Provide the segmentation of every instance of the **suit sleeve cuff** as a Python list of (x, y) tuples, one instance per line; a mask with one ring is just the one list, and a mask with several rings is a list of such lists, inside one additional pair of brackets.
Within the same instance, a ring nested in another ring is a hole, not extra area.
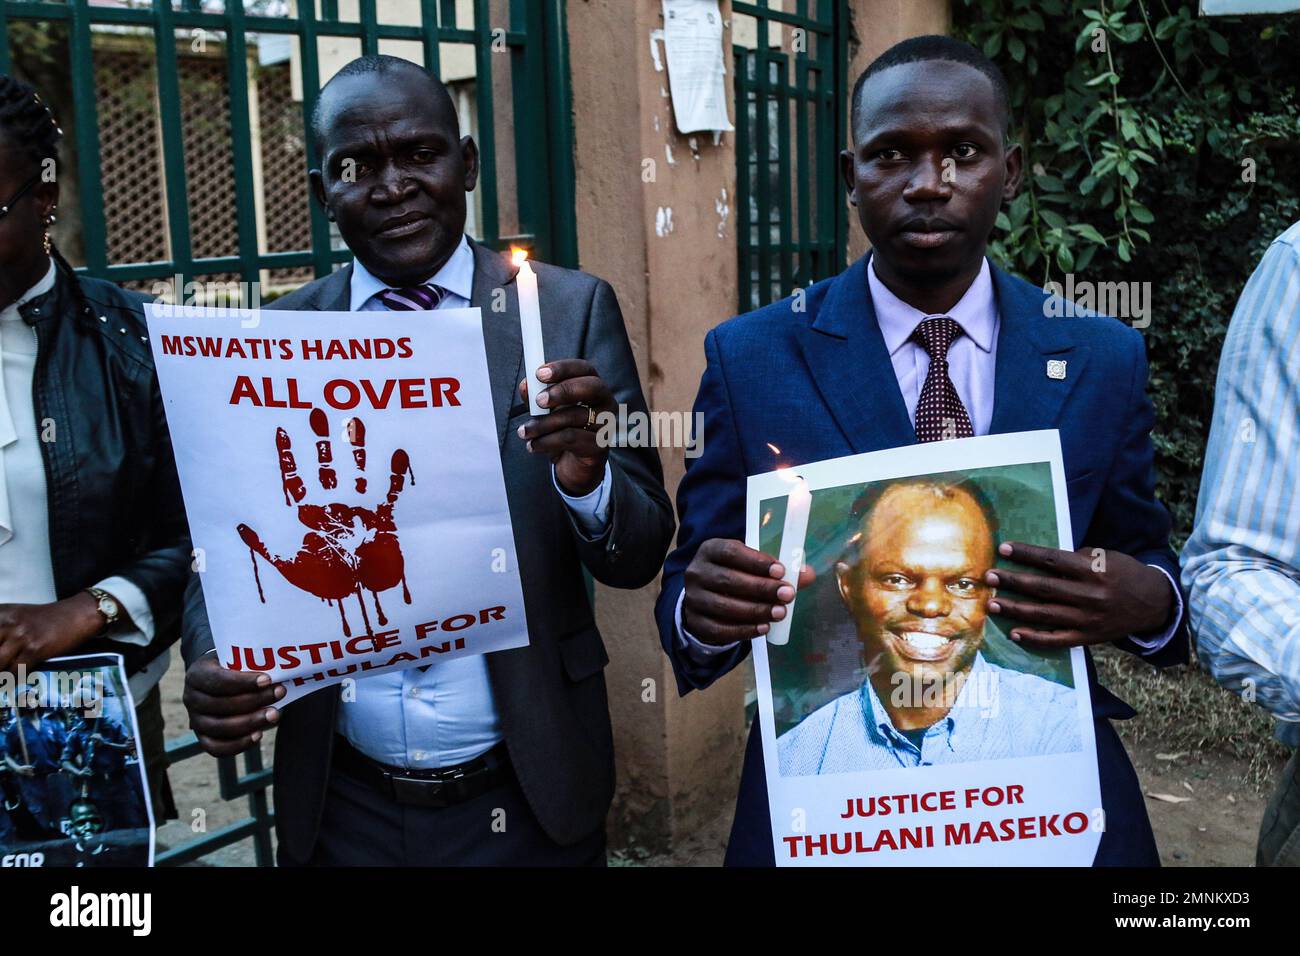
[(684, 589), (678, 599), (674, 614), (676, 636), (679, 649), (683, 650), (695, 663), (704, 664), (711, 663), (711, 659), (719, 655), (733, 651), (740, 646), (739, 642), (735, 642), (725, 645), (709, 645), (699, 641), (688, 632), (683, 625), (682, 612), (684, 597)]
[(607, 460), (602, 481), (597, 488), (585, 496), (575, 497), (567, 495), (559, 485), (554, 466), (551, 467), (553, 484), (573, 516), (578, 527), (590, 540), (595, 541), (602, 537), (609, 527), (609, 515), (612, 484), (612, 473)]
[(1177, 631), (1181, 623), (1185, 612), (1183, 599), (1180, 589), (1169, 573), (1162, 567), (1153, 564), (1148, 566), (1153, 567), (1166, 577), (1174, 594), (1176, 604), (1175, 611), (1170, 625), (1167, 630), (1154, 637), (1149, 636), (1143, 637), (1135, 635), (1128, 635), (1130, 639), (1144, 655), (1154, 653), (1164, 647), (1172, 638)]
[(127, 619), (121, 622), (121, 628), (106, 636), (112, 641), (133, 646), (148, 646), (154, 638), (155, 628), (152, 612), (147, 599), (139, 587), (123, 577), (115, 576), (99, 581), (95, 587), (108, 593), (119, 603)]

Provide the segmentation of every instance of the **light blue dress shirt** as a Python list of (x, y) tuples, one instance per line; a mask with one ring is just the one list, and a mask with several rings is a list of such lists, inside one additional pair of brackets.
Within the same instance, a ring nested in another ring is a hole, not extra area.
[(1200, 659), (1220, 684), (1262, 705), (1277, 718), (1277, 737), (1291, 746), (1300, 746), (1300, 226), (1297, 222), (1273, 242), (1241, 294), (1226, 337), (1218, 371), (1213, 420), (1204, 464), (1195, 528), (1183, 552), (1183, 582), (1188, 591), (1190, 618)]
[[(503, 738), (485, 655), (473, 655), (360, 679), (355, 683), (355, 700), (343, 702), (339, 709), (337, 728), (354, 747), (381, 763), (415, 769), (432, 769), (463, 763), (485, 752)], [(448, 290), (438, 309), (469, 307), (474, 275), (473, 251), (464, 237), (447, 264), (426, 282)], [(608, 466), (603, 484), (583, 498), (570, 498), (556, 487), (582, 529), (591, 537), (598, 537), (607, 526), (611, 480)], [(375, 296), (390, 287), (368, 272), (360, 262), (354, 260), (350, 291), (351, 311), (389, 311)], [(415, 312), (410, 320), (421, 321), (424, 317)]]
[(781, 775), (785, 776), (857, 772), (1075, 752), (1080, 749), (1079, 716), (1074, 690), (1046, 679), (994, 665), (979, 652), (949, 714), (926, 729), (919, 747), (896, 729), (869, 681), (818, 709), (777, 739)]

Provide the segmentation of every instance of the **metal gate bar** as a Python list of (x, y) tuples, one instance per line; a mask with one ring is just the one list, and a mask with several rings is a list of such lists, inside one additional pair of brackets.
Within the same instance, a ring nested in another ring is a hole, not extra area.
[[(739, 287), (739, 310), (748, 311), (793, 293), (794, 289), (837, 274), (844, 265), (847, 246), (847, 222), (837, 159), (846, 128), (848, 9), (844, 0), (817, 0), (817, 16), (810, 15), (810, 0), (796, 0), (777, 9), (769, 0), (734, 1), (733, 14), (752, 16), (757, 24), (755, 48), (733, 45), (736, 96)], [(769, 24), (804, 30), (802, 48), (788, 51), (769, 46)]]

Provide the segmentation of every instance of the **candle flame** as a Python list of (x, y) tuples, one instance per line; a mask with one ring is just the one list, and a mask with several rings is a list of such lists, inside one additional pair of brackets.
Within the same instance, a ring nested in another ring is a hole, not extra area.
[(774, 454), (779, 455), (781, 454), (781, 449), (772, 443), (768, 442), (767, 446)]
[(765, 512), (763, 516), (761, 521), (761, 525), (765, 527), (769, 522), (772, 516), (772, 512), (770, 511)]
[(517, 247), (512, 247), (511, 254), (512, 262), (516, 268), (520, 268), (529, 257), (528, 250)]

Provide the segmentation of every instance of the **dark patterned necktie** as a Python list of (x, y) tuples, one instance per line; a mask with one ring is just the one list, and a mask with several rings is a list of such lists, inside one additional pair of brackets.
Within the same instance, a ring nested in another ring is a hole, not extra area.
[(422, 311), (436, 309), (447, 293), (446, 289), (431, 283), (408, 288), (386, 289), (376, 296), (391, 311)]
[(953, 342), (964, 334), (961, 325), (952, 318), (944, 316), (926, 319), (917, 326), (910, 338), (927, 352), (930, 358), (929, 369), (919, 397), (915, 417), (915, 430), (919, 443), (958, 438), (972, 437), (974, 433), (969, 415), (954, 386), (949, 374), (948, 351)]

